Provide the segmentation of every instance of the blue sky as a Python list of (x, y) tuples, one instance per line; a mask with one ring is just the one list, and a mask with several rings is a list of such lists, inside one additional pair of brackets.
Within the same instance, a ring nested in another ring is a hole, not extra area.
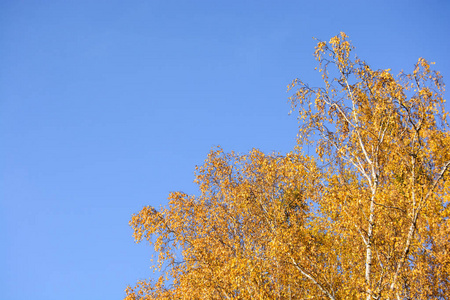
[(440, 0), (414, 1), (118, 1), (12, 1), (2, 0), (0, 4), (0, 238), (0, 288), (3, 299), (123, 299), (125, 287), (150, 276), (150, 249), (146, 244), (135, 245), (128, 219), (145, 205), (163, 206), (170, 191), (197, 192), (193, 180), (195, 165), (202, 164), (211, 148), (220, 144), (226, 151), (246, 152), (254, 147), (266, 151), (288, 152), (294, 147), (297, 124), (295, 116), (289, 116), (286, 87), (296, 76), (313, 84), (319, 84), (320, 75), (314, 72), (315, 62), (312, 54), (315, 43), (312, 37), (326, 40), (342, 31), (348, 34), (356, 47), (356, 52), (374, 68), (390, 68), (396, 73), (403, 69), (411, 71), (419, 56), (436, 62), (435, 69), (450, 79), (449, 1)]

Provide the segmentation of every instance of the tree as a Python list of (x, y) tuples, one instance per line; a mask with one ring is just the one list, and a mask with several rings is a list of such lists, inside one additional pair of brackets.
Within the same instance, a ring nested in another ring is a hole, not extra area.
[[(362, 59), (350, 57), (353, 46), (342, 32), (327, 42), (319, 41), (315, 51), (323, 81), (323, 87), (313, 88), (297, 78), (288, 88), (297, 88), (291, 99), (293, 111), (298, 112), (300, 125), (297, 148), (286, 155), (266, 154), (254, 149), (249, 154), (225, 153), (219, 148), (212, 150), (204, 165), (197, 168), (196, 179), (200, 189), (200, 196), (190, 196), (179, 192), (170, 194), (168, 206), (158, 211), (151, 207), (145, 207), (130, 220), (136, 242), (147, 239), (159, 254), (155, 268), (164, 271), (157, 282), (141, 281), (133, 288), (127, 287), (127, 299), (368, 299), (450, 299), (450, 213), (449, 200), (450, 138), (444, 105), (442, 77), (421, 57), (411, 74), (401, 73), (396, 80), (389, 70), (373, 70)], [(316, 157), (302, 154), (303, 145), (313, 145), (317, 153)]]

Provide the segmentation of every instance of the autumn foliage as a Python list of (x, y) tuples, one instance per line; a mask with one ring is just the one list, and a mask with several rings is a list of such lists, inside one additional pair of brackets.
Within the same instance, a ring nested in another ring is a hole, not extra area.
[[(411, 74), (401, 73), (395, 78), (389, 70), (373, 70), (364, 61), (352, 56), (353, 47), (345, 34), (341, 33), (327, 42), (319, 42), (315, 50), (324, 86), (312, 88), (298, 78), (288, 88), (295, 90), (291, 100), (293, 112), (298, 113), (300, 125), (297, 148), (284, 155), (263, 153), (254, 149), (249, 154), (225, 153), (219, 148), (212, 150), (203, 166), (197, 167), (195, 180), (201, 191), (197, 197), (178, 192), (170, 194), (167, 206), (158, 210), (146, 206), (130, 220), (136, 242), (147, 238), (159, 255), (155, 268), (163, 271), (158, 281), (139, 281), (136, 286), (126, 288), (127, 300), (148, 299), (450, 299), (450, 180), (450, 138), (444, 105), (442, 78), (438, 72), (432, 71), (428, 62), (420, 57)], [(307, 157), (302, 150), (305, 145), (313, 145), (317, 155)]]

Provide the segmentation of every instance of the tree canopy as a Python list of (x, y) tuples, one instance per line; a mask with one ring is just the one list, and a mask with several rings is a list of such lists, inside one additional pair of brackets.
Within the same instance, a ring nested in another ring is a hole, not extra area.
[[(297, 78), (287, 87), (294, 92), (291, 98), (292, 112), (297, 114), (300, 123), (297, 148), (286, 154), (265, 154), (255, 149), (246, 154), (226, 153), (220, 148), (213, 149), (202, 166), (197, 167), (195, 180), (201, 190), (197, 197), (178, 192), (169, 194), (168, 205), (159, 209), (145, 207), (130, 220), (136, 242), (147, 239), (159, 255), (154, 267), (162, 272), (158, 281), (144, 280), (126, 290), (126, 300), (149, 299), (441, 299), (450, 299), (450, 211), (449, 200), (450, 138), (444, 105), (444, 87), (440, 73), (431, 70), (430, 63), (420, 57), (411, 73), (402, 73), (394, 77), (389, 70), (374, 70), (364, 61), (352, 55), (353, 47), (346, 35), (342, 33), (327, 41), (319, 41), (314, 52), (323, 81), (322, 87), (312, 87)], [(304, 155), (304, 145), (313, 145), (317, 155)]]

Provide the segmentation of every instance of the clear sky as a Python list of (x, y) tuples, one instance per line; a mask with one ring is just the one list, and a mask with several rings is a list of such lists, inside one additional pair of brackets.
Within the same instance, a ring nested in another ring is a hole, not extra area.
[(267, 152), (275, 151), (284, 153), (293, 149), (297, 127), (296, 116), (289, 116), (286, 87), (296, 76), (317, 85), (321, 76), (314, 72), (315, 61), (312, 55), (315, 42), (312, 37), (326, 40), (342, 31), (348, 34), (356, 47), (356, 52), (374, 68), (390, 68), (396, 73), (403, 69), (410, 71), (420, 56), (436, 63), (434, 68), (441, 71), (446, 82), (450, 76), (450, 2), (445, 0), (403, 1), (181, 1), (161, 0), (111, 1), (15, 1), (2, 0), (0, 7), (0, 298), (9, 300), (28, 299), (40, 300), (65, 299), (123, 299), (125, 287), (150, 276), (150, 247), (133, 243), (129, 219), (145, 205), (164, 206), (168, 192), (179, 190), (195, 194), (194, 168), (203, 162), (212, 147), (220, 145), (227, 151), (245, 152), (254, 147)]

